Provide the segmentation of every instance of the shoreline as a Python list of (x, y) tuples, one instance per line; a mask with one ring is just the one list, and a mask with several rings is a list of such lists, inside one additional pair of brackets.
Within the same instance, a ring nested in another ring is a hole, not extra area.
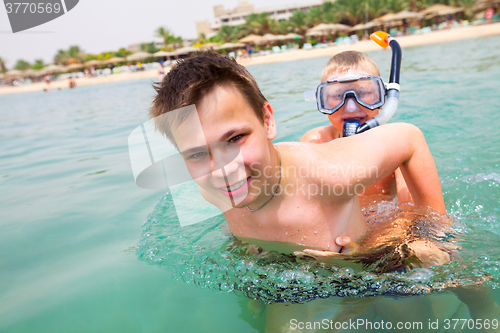
[[(459, 27), (451, 29), (431, 32), (426, 34), (402, 36), (397, 39), (402, 48), (432, 44), (449, 42), (459, 40), (500, 35), (500, 22), (486, 25)], [(301, 49), (292, 51), (247, 59), (240, 60), (239, 63), (245, 66), (249, 66), (307, 59), (322, 57), (330, 57), (334, 54), (348, 50), (354, 50), (362, 52), (368, 52), (382, 50), (377, 44), (369, 40), (365, 40), (354, 44), (348, 44), (336, 46), (331, 46), (319, 49), (305, 50)], [(82, 78), (76, 79), (77, 88), (80, 86), (93, 85), (116, 82), (154, 78), (158, 76), (156, 69), (152, 70), (139, 72), (115, 74), (102, 77)], [(0, 95), (20, 93), (36, 91), (41, 91), (47, 86), (43, 81), (31, 84), (13, 87), (0, 87)], [(68, 89), (68, 80), (50, 82), (50, 86), (51, 90), (60, 88), (64, 89)]]

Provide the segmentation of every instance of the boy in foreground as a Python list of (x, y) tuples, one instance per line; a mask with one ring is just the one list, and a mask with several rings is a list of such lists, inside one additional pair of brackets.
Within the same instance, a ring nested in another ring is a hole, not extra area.
[[(178, 63), (156, 87), (157, 93), (150, 114), (157, 126), (177, 147), (205, 199), (221, 208), (232, 232), (239, 238), (294, 243), (300, 248), (310, 248), (338, 252), (342, 247), (335, 242), (341, 235), (357, 241), (367, 229), (357, 195), (363, 188), (383, 179), (400, 167), (416, 206), (429, 207), (441, 213), (446, 213), (436, 168), (421, 131), (409, 124), (389, 124), (349, 138), (344, 138), (323, 144), (303, 143), (282, 143), (274, 146), (271, 141), (277, 136), (273, 109), (261, 93), (255, 81), (245, 68), (228, 58), (214, 53), (202, 53)], [(191, 105), (196, 105), (195, 113), (172, 112)], [(195, 120), (199, 120), (201, 131), (196, 130)], [(281, 318), (278, 306), (274, 318)], [(237, 148), (239, 154), (227, 152)], [(282, 326), (278, 319), (275, 325)], [(268, 320), (270, 328), (274, 324)]]
[[(445, 213), (445, 208), (436, 167), (421, 131), (411, 124), (390, 124), (353, 137), (322, 144), (300, 143), (281, 143), (275, 146), (271, 141), (277, 136), (273, 108), (261, 93), (255, 81), (245, 68), (227, 57), (206, 52), (185, 60), (172, 70), (156, 88), (158, 93), (153, 103), (150, 114), (152, 119), (186, 106), (195, 105), (203, 133), (194, 133), (188, 117), (176, 116), (167, 122), (160, 121), (155, 124), (179, 149), (190, 172), (207, 200), (220, 207), (222, 201), (234, 207), (223, 213), (232, 232), (238, 237), (302, 244), (311, 247), (338, 252), (341, 247), (334, 242), (338, 236), (348, 236), (355, 241), (367, 230), (356, 193), (391, 174), (400, 166), (416, 205)], [(217, 164), (220, 143), (237, 145), (243, 159), (238, 163), (234, 161), (201, 176), (199, 170)]]

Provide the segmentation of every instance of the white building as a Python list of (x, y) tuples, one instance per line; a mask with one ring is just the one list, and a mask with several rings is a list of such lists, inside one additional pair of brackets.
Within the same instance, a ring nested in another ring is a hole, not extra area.
[(330, 1), (331, 0), (318, 0), (305, 3), (286, 5), (256, 9), (247, 1), (239, 1), (238, 6), (233, 9), (225, 9), (223, 5), (218, 5), (214, 6), (214, 14), (215, 18), (196, 22), (197, 33), (198, 37), (202, 32), (208, 38), (216, 34), (219, 29), (224, 25), (234, 26), (244, 24), (247, 16), (253, 13), (261, 13), (266, 12), (277, 21), (287, 20), (291, 17), (293, 12), (297, 10), (307, 11), (312, 8), (319, 7), (325, 2)]

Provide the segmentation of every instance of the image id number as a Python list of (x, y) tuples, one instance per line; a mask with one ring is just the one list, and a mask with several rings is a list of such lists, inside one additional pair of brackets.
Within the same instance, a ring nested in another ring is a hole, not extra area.
[(6, 3), (5, 5), (8, 14), (13, 13), (33, 13), (31, 14), (38, 13), (59, 13), (61, 10), (61, 5), (58, 3), (53, 4), (51, 3)]

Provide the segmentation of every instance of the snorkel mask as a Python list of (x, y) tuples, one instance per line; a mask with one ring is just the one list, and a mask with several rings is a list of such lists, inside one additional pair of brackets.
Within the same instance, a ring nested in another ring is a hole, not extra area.
[(386, 123), (394, 114), (397, 109), (400, 89), (399, 83), (401, 60), (401, 49), (396, 40), (386, 33), (379, 31), (372, 34), (370, 38), (384, 48), (390, 46), (392, 50), (392, 58), (390, 78), (389, 84), (385, 85), (379, 77), (367, 75), (361, 76), (357, 75), (349, 76), (336, 80), (329, 80), (321, 83), (316, 90), (306, 91), (304, 95), (306, 101), (316, 101), (318, 109), (321, 113), (330, 115), (337, 111), (346, 103), (348, 98), (354, 98), (358, 104), (371, 110), (374, 110), (384, 106), (378, 115), (361, 125), (358, 120), (348, 120), (344, 121), (343, 134), (344, 137), (364, 132), (369, 129)]

